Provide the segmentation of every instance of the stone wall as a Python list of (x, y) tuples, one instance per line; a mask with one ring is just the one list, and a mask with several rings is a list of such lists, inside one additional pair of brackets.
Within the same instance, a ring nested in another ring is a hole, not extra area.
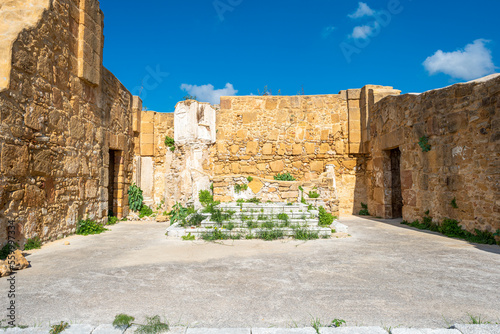
[[(321, 174), (318, 178), (308, 181), (279, 181), (257, 177), (250, 177), (246, 175), (227, 175), (214, 177), (213, 182), (214, 201), (231, 202), (241, 199), (246, 199), (257, 198), (264, 202), (301, 202), (302, 198), (309, 204), (316, 206), (323, 206), (330, 212), (338, 216), (339, 214), (339, 203), (336, 190), (336, 185), (335, 174), (333, 165), (329, 165), (326, 172)], [(308, 194), (312, 191), (317, 192), (320, 196), (315, 199), (309, 198)], [(245, 186), (247, 189), (238, 190), (234, 189), (236, 185)], [(300, 188), (304, 189), (301, 192)]]
[[(500, 75), (494, 75), (475, 82), (459, 84), (425, 93), (386, 97), (379, 102), (370, 104), (367, 113), (369, 117), (365, 144), (372, 158), (366, 165), (369, 209), (373, 216), (392, 217), (393, 200), (389, 150), (397, 147), (401, 152), (401, 186), (403, 201), (403, 218), (409, 221), (422, 218), (427, 210), (438, 223), (446, 217), (459, 220), (470, 232), (475, 229), (495, 231), (500, 225)], [(422, 136), (427, 136), (432, 149), (424, 153), (418, 143)], [(376, 100), (376, 91), (368, 89), (364, 92)], [(457, 209), (451, 205), (452, 199), (456, 199)]]
[[(97, 0), (68, 0), (38, 1), (30, 0), (25, 5), (34, 4), (30, 15), (15, 13), (9, 16), (11, 23), (0, 25), (2, 32), (13, 27), (16, 20), (23, 21), (17, 27), (24, 28), (6, 50), (2, 43), (0, 59), (5, 63), (4, 55), (11, 55), (8, 85), (0, 93), (0, 241), (5, 244), (8, 220), (13, 220), (17, 227), (17, 239), (21, 243), (27, 238), (38, 236), (45, 241), (75, 232), (78, 219), (88, 217), (104, 223), (109, 209), (119, 216), (129, 213), (126, 193), (132, 174), (131, 158), (133, 154), (132, 96), (114, 76), (102, 66), (102, 14)], [(2, 5), (2, 16), (5, 8), (10, 8), (8, 3)], [(24, 7), (17, 2), (16, 8)]]
[(165, 194), (165, 189), (166, 185), (165, 176), (169, 172), (172, 153), (165, 144), (165, 136), (174, 137), (174, 113), (163, 113), (142, 110), (139, 117), (138, 134), (135, 140), (134, 181), (140, 186), (144, 193), (143, 194), (148, 205), (154, 204), (157, 205), (166, 201)]
[(314, 180), (325, 171), (325, 165), (334, 164), (336, 168), (341, 214), (352, 214), (354, 204), (352, 200), (356, 182), (356, 166), (361, 165), (360, 158), (349, 154), (349, 116), (347, 95), (344, 90), (341, 94), (309, 96), (266, 96), (222, 97), (220, 110), (217, 114), (217, 142), (212, 154), (209, 170), (215, 177), (224, 175), (239, 174), (270, 178), (279, 173), (289, 172), (298, 180), (305, 181)]

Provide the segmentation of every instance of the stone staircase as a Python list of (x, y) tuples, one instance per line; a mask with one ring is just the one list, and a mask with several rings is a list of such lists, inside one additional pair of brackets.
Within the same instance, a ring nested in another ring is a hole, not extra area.
[(202, 213), (206, 218), (201, 224), (201, 228), (184, 228), (180, 227), (175, 224), (167, 229), (167, 235), (180, 237), (189, 233), (197, 237), (213, 228), (218, 227), (224, 228), (226, 233), (233, 235), (245, 235), (250, 234), (255, 235), (265, 230), (278, 229), (282, 231), (284, 236), (289, 236), (294, 235), (296, 229), (306, 229), (311, 232), (317, 232), (320, 237), (331, 236), (331, 229), (327, 227), (323, 228), (319, 226), (319, 210), (308, 210), (308, 205), (300, 203), (240, 203), (232, 202), (230, 203), (222, 203), (217, 207), (224, 214), (230, 214), (231, 218), (225, 220), (220, 224), (214, 221), (210, 213)]

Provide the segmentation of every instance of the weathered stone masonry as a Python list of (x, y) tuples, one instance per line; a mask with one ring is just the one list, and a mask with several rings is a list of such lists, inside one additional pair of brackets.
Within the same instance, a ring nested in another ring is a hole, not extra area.
[(119, 216), (128, 215), (126, 192), (131, 178), (133, 149), (132, 96), (114, 76), (102, 66), (103, 15), (96, 0), (68, 0), (38, 1), (11, 1), (1, 7), (1, 17), (6, 17), (17, 24), (9, 24), (9, 30), (16, 26), (17, 32), (5, 36), (11, 40), (1, 42), (0, 66), (3, 77), (0, 95), (1, 126), (0, 137), (0, 240), (5, 244), (7, 220), (13, 220), (17, 226), (19, 241), (37, 235), (44, 241), (74, 232), (78, 219), (87, 217), (100, 221), (106, 221), (109, 209)]
[[(500, 227), (500, 79), (498, 75), (421, 94), (402, 94), (391, 87), (369, 85), (359, 89), (349, 89), (336, 94), (312, 96), (254, 96), (222, 97), (220, 107), (194, 101), (178, 102), (175, 113), (143, 112), (141, 99), (133, 96), (102, 64), (103, 34), (103, 16), (97, 0), (28, 0), (3, 2), (0, 6), (0, 182), (0, 242), (5, 245), (8, 220), (16, 224), (18, 242), (36, 235), (45, 241), (73, 233), (78, 219), (87, 217), (105, 223), (109, 212), (121, 217), (128, 214), (127, 189), (133, 181), (143, 188), (147, 204), (152, 205), (165, 201), (164, 211), (177, 202), (198, 205), (197, 193), (213, 184), (215, 198), (223, 201), (252, 196), (275, 201), (300, 201), (299, 185), (309, 191), (316, 188), (328, 209), (342, 215), (360, 212), (362, 202), (367, 204), (372, 215), (386, 218), (402, 217), (407, 220), (422, 218), (426, 211), (438, 222), (447, 217), (457, 219), (467, 228), (494, 231)], [(276, 182), (272, 176), (288, 171), (297, 178), (297, 182)], [(430, 152), (423, 152), (418, 143), (424, 135), (432, 146)], [(246, 194), (235, 194), (234, 185), (248, 183), (249, 189)], [(166, 135), (176, 139), (176, 149), (172, 152), (164, 143)], [(450, 206), (454, 198), (459, 208)]]

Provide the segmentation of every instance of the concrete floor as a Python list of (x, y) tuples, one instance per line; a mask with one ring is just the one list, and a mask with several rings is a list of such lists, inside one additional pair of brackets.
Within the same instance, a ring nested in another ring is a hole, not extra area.
[[(311, 318), (319, 318), (325, 323), (337, 318), (346, 320), (349, 326), (371, 325), (393, 327), (402, 325), (408, 327), (444, 327), (448, 324), (467, 322), (467, 313), (500, 323), (500, 247), (477, 245), (410, 228), (393, 221), (348, 217), (340, 220), (350, 228), (351, 238), (303, 242), (291, 241), (268, 242), (256, 240), (229, 241), (220, 244), (167, 239), (164, 235), (166, 225), (152, 222), (125, 222), (111, 227), (111, 231), (95, 236), (73, 236), (47, 245), (27, 256), (32, 267), (19, 272), (16, 279), (16, 308), (18, 324), (36, 325), (66, 321), (73, 323), (103, 324), (112, 322), (117, 313), (128, 313), (141, 322), (145, 316), (160, 315), (174, 324), (202, 327), (256, 327), (310, 325)], [(3, 277), (0, 281), (0, 304), (7, 307), (8, 282)], [(70, 246), (62, 245), (69, 240)]]

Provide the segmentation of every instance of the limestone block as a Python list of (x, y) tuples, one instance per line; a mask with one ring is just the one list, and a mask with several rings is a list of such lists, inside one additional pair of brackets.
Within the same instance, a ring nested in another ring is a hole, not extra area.
[(329, 135), (330, 131), (328, 130), (322, 130), (321, 133), (321, 140), (327, 140), (329, 139)]
[(255, 165), (252, 165), (248, 166), (241, 166), (241, 173), (245, 174), (249, 174), (253, 175), (257, 173), (257, 169), (256, 169)]
[(243, 113), (242, 120), (243, 124), (248, 124), (256, 121), (258, 113), (256, 112), (245, 112), (247, 113)]
[(220, 106), (221, 110), (223, 109), (227, 109), (227, 110), (231, 109), (232, 104), (231, 97), (221, 97), (220, 100)]
[(241, 173), (240, 172), (240, 167), (239, 163), (235, 162), (236, 163), (231, 163), (231, 169), (232, 173), (237, 174)]
[(315, 150), (315, 145), (312, 143), (305, 143), (305, 147), (307, 155), (308, 154), (314, 154)]
[(152, 144), (141, 144), (140, 147), (141, 156), (145, 157), (146, 156), (153, 156), (154, 154), (154, 144), (150, 143)]
[(269, 164), (272, 171), (275, 172), (279, 172), (283, 171), (284, 167), (284, 162), (281, 160), (276, 160), (278, 161), (273, 161)]
[(276, 108), (278, 104), (278, 100), (274, 98), (267, 98), (266, 100), (265, 109), (268, 110), (272, 110), (276, 109)]
[(237, 131), (236, 135), (238, 139), (245, 139), (247, 138), (248, 130), (244, 129), (241, 129)]
[(302, 155), (302, 148), (303, 148), (301, 144), (293, 144), (292, 147), (292, 155)]
[(321, 173), (324, 171), (324, 165), (323, 161), (315, 161), (311, 162), (311, 171), (313, 171)]
[(330, 152), (330, 145), (326, 143), (324, 143), (320, 145), (320, 149), (319, 153), (322, 154), (324, 154), (328, 152), (329, 150)]
[(248, 186), (252, 191), (255, 195), (256, 194), (263, 188), (264, 184), (259, 180), (255, 178), (248, 184)]
[(35, 130), (39, 131), (43, 129), (44, 123), (47, 116), (48, 110), (45, 108), (41, 106), (37, 105), (33, 105), (29, 107), (28, 107), (26, 111), (25, 118), (24, 116), (25, 125)]
[(262, 154), (267, 155), (271, 155), (272, 153), (272, 149), (273, 147), (271, 143), (267, 143), (263, 145), (263, 147)]
[(281, 197), (284, 199), (293, 198), (298, 198), (299, 194), (299, 192), (297, 191), (286, 191), (281, 193)]
[(259, 143), (255, 141), (252, 141), (247, 143), (246, 152), (246, 154), (253, 155), (255, 155), (258, 151), (258, 149)]
[(1, 168), (2, 174), (9, 176), (24, 176), (28, 173), (29, 163), (29, 158), (28, 147), (26, 146), (3, 144), (1, 154)]

